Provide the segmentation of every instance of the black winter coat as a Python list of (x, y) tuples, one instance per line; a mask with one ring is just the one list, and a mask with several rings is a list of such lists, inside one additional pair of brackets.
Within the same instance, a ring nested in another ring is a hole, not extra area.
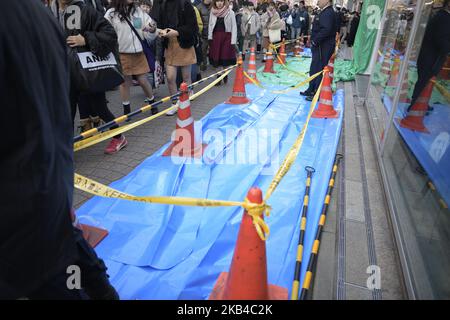
[(69, 101), (69, 78), (65, 39), (58, 24), (40, 1), (2, 0), (2, 9), (0, 13), (0, 94), (2, 101), (2, 113), (0, 117), (0, 127), (4, 130), (0, 160), (0, 299), (15, 299), (27, 295), (54, 277), (58, 273), (65, 273), (68, 266), (78, 259), (70, 217), (73, 191), (73, 129)]
[[(186, 0), (154, 0), (153, 6), (150, 15), (157, 23), (159, 29), (163, 29), (170, 28), (179, 32), (178, 40), (181, 48), (189, 48), (196, 45), (197, 35), (199, 33), (196, 15), (193, 7), (190, 1)], [(168, 40), (164, 38), (164, 47), (167, 48), (168, 44)]]
[(74, 93), (81, 89), (79, 85), (80, 81), (78, 74), (77, 59), (76, 52), (82, 52), (91, 51), (95, 54), (101, 57), (107, 56), (111, 51), (115, 55), (116, 61), (120, 62), (118, 51), (117, 35), (112, 25), (106, 20), (102, 14), (91, 5), (87, 5), (81, 0), (73, 0), (70, 5), (78, 6), (81, 10), (81, 19), (78, 27), (73, 27), (73, 13), (70, 9), (62, 16), (59, 15), (59, 8), (57, 0), (53, 3), (51, 9), (54, 15), (58, 20), (65, 33), (66, 37), (80, 34), (85, 38), (86, 46), (74, 48), (69, 48), (71, 88)]
[(83, 0), (73, 0), (71, 5), (75, 5), (81, 8), (81, 19), (80, 28), (72, 28), (70, 24), (72, 17), (72, 12), (67, 12), (64, 16), (64, 21), (62, 21), (58, 15), (58, 4), (57, 0), (52, 7), (53, 14), (61, 23), (67, 37), (80, 34), (86, 39), (86, 47), (80, 49), (88, 50), (100, 56), (105, 56), (112, 52), (117, 51), (117, 35), (114, 29), (108, 21), (95, 9), (90, 5), (86, 5)]

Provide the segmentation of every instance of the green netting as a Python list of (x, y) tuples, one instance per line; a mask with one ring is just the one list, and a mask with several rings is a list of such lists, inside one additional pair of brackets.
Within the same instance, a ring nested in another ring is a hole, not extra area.
[(366, 0), (363, 4), (362, 13), (353, 48), (353, 60), (343, 61), (345, 60), (337, 60), (335, 64), (334, 76), (336, 81), (349, 81), (354, 80), (356, 74), (363, 72), (366, 70), (370, 62), (377, 34), (376, 21), (378, 14), (382, 14), (385, 4), (385, 0)]
[(311, 61), (311, 58), (305, 57), (299, 58), (288, 58), (286, 62), (286, 67), (276, 63), (274, 63), (274, 68), (275, 74), (267, 73), (262, 72), (264, 68), (263, 66), (258, 70), (257, 75), (258, 80), (263, 84), (269, 84), (287, 86), (294, 86), (298, 84), (309, 76), (308, 74)]

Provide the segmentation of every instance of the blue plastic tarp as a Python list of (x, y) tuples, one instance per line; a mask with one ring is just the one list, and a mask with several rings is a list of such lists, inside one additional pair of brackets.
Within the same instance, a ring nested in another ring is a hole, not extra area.
[[(107, 229), (110, 233), (96, 248), (97, 254), (106, 261), (111, 281), (123, 299), (207, 299), (220, 273), (229, 269), (243, 210), (237, 207), (216, 207), (208, 208), (150, 204), (123, 200), (94, 197), (83, 205), (77, 212), (81, 222), (98, 225)], [(275, 94), (252, 85), (247, 85), (247, 94), (252, 100), (251, 104), (239, 106), (220, 104), (201, 120), (203, 142), (208, 144), (203, 159), (198, 161), (179, 158), (175, 162), (170, 158), (161, 156), (168, 144), (137, 167), (125, 177), (111, 184), (113, 188), (135, 195), (164, 195), (242, 201), (252, 186), (258, 186), (265, 192), (279, 166), (303, 127), (310, 105), (295, 90), (283, 95)], [(343, 91), (339, 89), (334, 98), (335, 108), (340, 111), (339, 119), (311, 119), (300, 153), (292, 168), (283, 180), (268, 202), (272, 207), (272, 215), (266, 219), (271, 231), (267, 244), (268, 270), (269, 282), (290, 289), (292, 284), (306, 175), (304, 169), (306, 165), (314, 166), (316, 170), (312, 185), (302, 270), (302, 280), (305, 273), (339, 138), (344, 104)], [(274, 86), (269, 89), (281, 89)]]

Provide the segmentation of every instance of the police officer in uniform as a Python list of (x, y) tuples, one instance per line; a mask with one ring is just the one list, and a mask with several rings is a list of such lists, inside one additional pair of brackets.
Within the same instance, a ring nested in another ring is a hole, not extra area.
[[(310, 75), (320, 72), (328, 63), (335, 49), (335, 41), (337, 26), (336, 15), (334, 9), (333, 9), (331, 0), (318, 0), (318, 5), (321, 10), (319, 14), (314, 18), (311, 36), (311, 43), (312, 59), (310, 69)], [(306, 96), (306, 100), (311, 101), (319, 86), (322, 78), (322, 76), (318, 76), (309, 83), (308, 89), (300, 94)]]

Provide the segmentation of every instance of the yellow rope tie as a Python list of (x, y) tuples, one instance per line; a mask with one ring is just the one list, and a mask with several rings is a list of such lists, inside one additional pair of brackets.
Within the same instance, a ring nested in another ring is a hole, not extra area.
[(269, 227), (266, 223), (262, 218), (263, 215), (270, 216), (271, 207), (264, 202), (259, 204), (252, 203), (246, 198), (242, 206), (247, 212), (247, 214), (251, 216), (253, 224), (259, 237), (264, 241), (266, 240), (270, 233)]

